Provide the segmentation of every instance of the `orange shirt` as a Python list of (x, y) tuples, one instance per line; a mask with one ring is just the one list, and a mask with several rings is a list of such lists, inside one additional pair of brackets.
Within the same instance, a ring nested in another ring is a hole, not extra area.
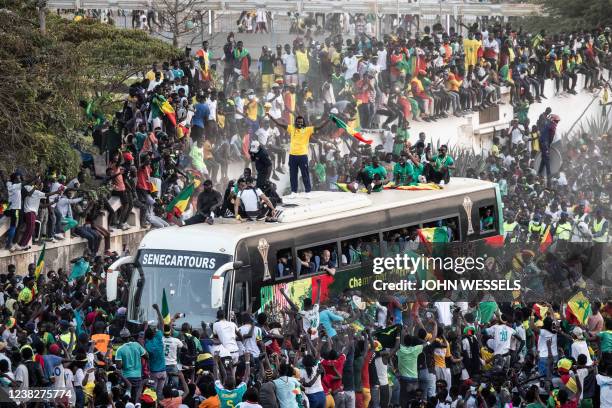
[(220, 408), (220, 400), (217, 394), (214, 396), (210, 397), (201, 402), (198, 408)]

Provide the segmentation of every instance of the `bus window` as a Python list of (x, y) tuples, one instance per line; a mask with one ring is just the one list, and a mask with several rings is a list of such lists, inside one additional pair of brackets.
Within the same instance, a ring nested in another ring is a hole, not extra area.
[(419, 225), (415, 225), (413, 226), (405, 227), (389, 231), (383, 232), (382, 250), (383, 256), (391, 257), (397, 254), (402, 254), (409, 250), (416, 251), (419, 246), (418, 231)]
[(248, 300), (247, 283), (245, 282), (236, 282), (234, 289), (233, 299), (232, 306), (232, 310), (237, 318), (243, 311), (247, 310), (247, 298)]
[(319, 272), (327, 272), (333, 275), (337, 266), (337, 246), (336, 242), (332, 242), (320, 245), (313, 247), (301, 249), (297, 251), (298, 258), (297, 263), (297, 267), (298, 275), (302, 276)]
[(423, 228), (447, 227), (447, 231), (449, 235), (449, 242), (460, 241), (459, 216), (454, 216), (456, 217), (451, 217), (429, 222), (423, 224)]
[(379, 236), (377, 233), (341, 241), (342, 256), (341, 261), (342, 266), (357, 264), (371, 259), (375, 257), (379, 257), (381, 253), (380, 249)]
[(495, 210), (493, 205), (489, 205), (491, 206), (479, 207), (479, 217), (480, 233), (482, 234), (491, 232), (496, 230), (495, 223)]
[(277, 279), (287, 278), (293, 275), (293, 258), (291, 248), (287, 248), (278, 251), (276, 255), (277, 263), (275, 271)]

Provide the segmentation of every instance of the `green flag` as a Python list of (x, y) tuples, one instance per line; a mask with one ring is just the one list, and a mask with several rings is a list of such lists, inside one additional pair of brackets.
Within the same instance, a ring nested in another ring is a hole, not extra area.
[(162, 300), (161, 315), (162, 315), (164, 322), (164, 324), (169, 324), (171, 323), (171, 319), (166, 294), (165, 288), (163, 289)]
[(476, 317), (477, 321), (483, 324), (490, 322), (498, 308), (497, 302), (493, 301), (487, 301), (485, 302), (480, 302), (480, 303), (476, 312)]

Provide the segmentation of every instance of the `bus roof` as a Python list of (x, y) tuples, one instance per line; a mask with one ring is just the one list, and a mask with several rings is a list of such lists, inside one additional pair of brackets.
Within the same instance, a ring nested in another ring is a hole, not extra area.
[[(234, 248), (240, 240), (248, 237), (271, 233), (349, 217), (356, 217), (365, 214), (402, 206), (415, 205), (443, 198), (465, 195), (470, 193), (494, 188), (494, 183), (486, 181), (456, 177), (441, 190), (411, 191), (387, 190), (368, 195), (364, 193), (328, 192), (313, 192), (311, 198), (300, 198), (291, 201), (296, 207), (284, 209), (297, 215), (296, 221), (273, 223), (261, 222), (239, 222), (233, 219), (216, 218), (214, 226), (204, 223), (182, 227), (169, 227), (150, 231), (141, 242), (139, 249), (161, 249), (234, 254)], [(346, 202), (345, 207), (341, 202)]]

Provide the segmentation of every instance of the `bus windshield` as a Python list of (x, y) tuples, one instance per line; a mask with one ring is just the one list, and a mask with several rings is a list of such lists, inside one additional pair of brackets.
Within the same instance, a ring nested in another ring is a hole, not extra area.
[(179, 313), (184, 313), (185, 317), (180, 319), (178, 323), (187, 322), (198, 327), (201, 321), (212, 322), (216, 320), (216, 310), (211, 307), (211, 283), (214, 272), (222, 265), (232, 259), (229, 255), (204, 253), (187, 253), (183, 251), (140, 251), (138, 258), (138, 267), (144, 278), (144, 283), (141, 290), (137, 290), (139, 278), (132, 282), (133, 294), (139, 298), (134, 300), (129, 317), (140, 322), (156, 320), (157, 316), (152, 306), (158, 304), (161, 311), (163, 293), (165, 289), (170, 316)]

